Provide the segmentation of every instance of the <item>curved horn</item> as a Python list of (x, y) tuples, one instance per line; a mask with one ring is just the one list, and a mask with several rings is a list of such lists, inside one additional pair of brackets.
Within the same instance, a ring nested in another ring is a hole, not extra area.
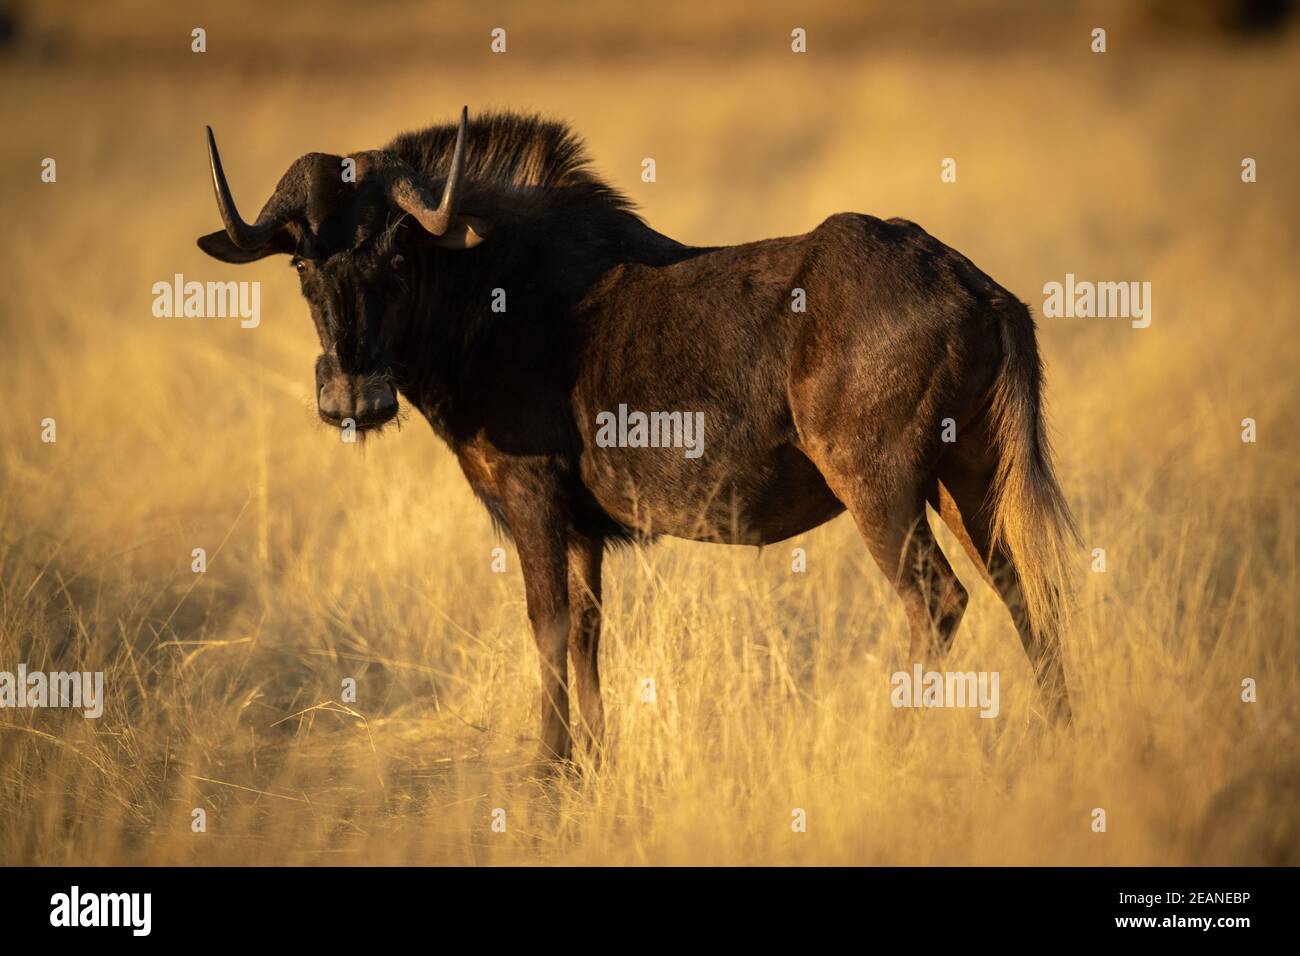
[(466, 105), (462, 111), (450, 169), (439, 205), (433, 209), (431, 198), (427, 191), (415, 181), (412, 175), (404, 175), (397, 178), (390, 184), (389, 191), (390, 197), (397, 206), (414, 216), (428, 233), (436, 237), (444, 236), (455, 222), (460, 198), (467, 133), (468, 110)]
[(265, 245), (284, 222), (279, 215), (261, 218), (256, 224), (247, 224), (240, 216), (234, 202), (224, 173), (212, 129), (208, 126), (207, 134), (210, 164), (218, 206), (227, 233), (232, 242), (241, 249), (255, 249)]

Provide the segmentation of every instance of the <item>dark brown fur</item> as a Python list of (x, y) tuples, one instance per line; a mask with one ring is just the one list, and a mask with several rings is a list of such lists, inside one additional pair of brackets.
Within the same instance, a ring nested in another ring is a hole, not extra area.
[[(286, 176), (277, 195), (296, 189), (310, 197), (260, 253), (294, 252), (323, 345), (317, 382), (363, 401), (376, 381), (390, 382), (452, 448), (473, 490), (518, 546), (530, 619), (542, 658), (544, 755), (570, 755), (569, 666), (572, 662), (584, 734), (599, 743), (604, 723), (598, 672), (601, 555), (607, 544), (665, 534), (703, 541), (754, 544), (775, 542), (815, 527), (847, 509), (908, 611), (914, 660), (949, 648), (968, 596), (937, 546), (924, 515), (929, 501), (1008, 604), (1053, 716), (1068, 719), (1069, 708), (1057, 637), (1071, 519), (1050, 467), (1040, 408), (1041, 375), (1032, 320), (1025, 306), (962, 256), (910, 222), (843, 212), (803, 235), (718, 248), (688, 247), (653, 231), (632, 212), (626, 199), (592, 175), (576, 139), (561, 125), (506, 114), (469, 125), (462, 215), (488, 227), (488, 239), (473, 249), (450, 249), (393, 210), (371, 177), (341, 188), (330, 173), (340, 157), (304, 158)], [(704, 412), (705, 455), (689, 460), (680, 448), (597, 448), (595, 416), (623, 403), (633, 410)], [(447, 176), (456, 129), (448, 125), (403, 135), (358, 168), (410, 167), (436, 196)], [(256, 258), (217, 232), (199, 241), (209, 253), (235, 262)], [(807, 312), (791, 310), (793, 289), (806, 290)], [(957, 442), (940, 440), (945, 418), (956, 421)], [(491, 311), (495, 289), (506, 291), (506, 312)]]

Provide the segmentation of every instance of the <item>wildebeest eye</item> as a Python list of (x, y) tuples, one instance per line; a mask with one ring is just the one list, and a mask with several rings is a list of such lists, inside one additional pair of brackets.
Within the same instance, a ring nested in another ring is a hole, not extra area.
[(296, 256), (291, 259), (290, 264), (300, 275), (305, 272), (306, 265), (305, 260)]
[(403, 267), (405, 263), (405, 257), (399, 253), (393, 256), (390, 260), (390, 266), (393, 271), (400, 271)]

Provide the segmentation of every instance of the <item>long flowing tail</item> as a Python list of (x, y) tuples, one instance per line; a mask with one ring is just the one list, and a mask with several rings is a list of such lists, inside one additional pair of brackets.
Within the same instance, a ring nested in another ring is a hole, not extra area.
[(1069, 506), (1053, 472), (1042, 401), (1043, 369), (1037, 347), (1033, 320), (1025, 304), (1012, 300), (1000, 312), (1005, 359), (994, 386), (992, 409), (993, 434), (999, 461), (994, 488), (994, 537), (1009, 549), (1020, 581), (1032, 629), (1039, 635), (1059, 633), (1068, 605), (1070, 570), (1075, 561), (1071, 551), (1079, 545), (1079, 536)]

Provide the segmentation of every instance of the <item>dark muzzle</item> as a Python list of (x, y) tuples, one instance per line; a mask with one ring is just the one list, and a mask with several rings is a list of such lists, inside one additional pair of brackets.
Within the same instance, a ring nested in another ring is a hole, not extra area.
[(377, 376), (358, 377), (338, 372), (318, 377), (317, 399), (319, 416), (328, 424), (341, 428), (350, 419), (358, 430), (378, 427), (392, 420), (397, 415), (398, 405), (395, 389), (387, 379)]

